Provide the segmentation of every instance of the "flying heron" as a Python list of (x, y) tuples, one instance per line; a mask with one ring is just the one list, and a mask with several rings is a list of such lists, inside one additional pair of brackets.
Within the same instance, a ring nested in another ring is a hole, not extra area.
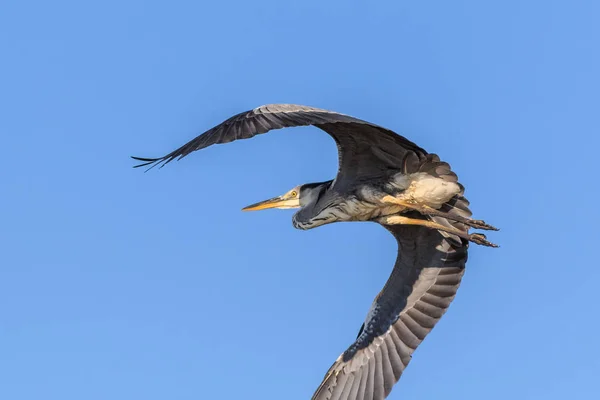
[(245, 207), (247, 211), (274, 208), (286, 209), (299, 208), (293, 217), (293, 227), (304, 230), (339, 221), (373, 221), (385, 227), (397, 240), (398, 247), (397, 258), (389, 279), (374, 300), (354, 342), (333, 363), (313, 396), (312, 400), (381, 400), (386, 398), (410, 361), (414, 351), (443, 315), (454, 298), (464, 273), (469, 242), (497, 248), (483, 234), (469, 233), (469, 229), (498, 230), (484, 221), (472, 219), (463, 187), (449, 165), (405, 138), (390, 130), (345, 114), (301, 105), (271, 104), (235, 115), (161, 158), (133, 158), (142, 162), (134, 167), (163, 165), (209, 146), (249, 138), (275, 129), (313, 125), (328, 133), (337, 144), (339, 160), (338, 176), (329, 181), (299, 185), (282, 195)]

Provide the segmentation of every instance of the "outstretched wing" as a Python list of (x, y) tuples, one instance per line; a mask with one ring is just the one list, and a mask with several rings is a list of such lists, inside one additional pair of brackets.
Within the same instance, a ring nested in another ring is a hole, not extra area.
[(462, 279), (467, 258), (467, 243), (457, 244), (444, 238), (438, 231), (416, 226), (386, 226), (398, 240), (398, 255), (394, 269), (383, 289), (374, 301), (357, 339), (335, 362), (325, 376), (323, 381), (313, 396), (312, 400), (382, 400), (386, 398), (410, 361), (412, 354), (446, 311), (454, 297)]
[(313, 125), (330, 134), (337, 143), (339, 156), (339, 169), (336, 181), (371, 179), (382, 175), (388, 172), (401, 170), (409, 163), (417, 162), (427, 153), (415, 144), (403, 137), (389, 130), (359, 119), (346, 115), (326, 110), (299, 105), (283, 104), (272, 104), (263, 106), (236, 115), (200, 135), (179, 148), (160, 158), (150, 158), (132, 157), (143, 162), (135, 167), (165, 165), (175, 159), (180, 159), (195, 151), (216, 144), (226, 143), (241, 139), (246, 139), (272, 130), (290, 127)]

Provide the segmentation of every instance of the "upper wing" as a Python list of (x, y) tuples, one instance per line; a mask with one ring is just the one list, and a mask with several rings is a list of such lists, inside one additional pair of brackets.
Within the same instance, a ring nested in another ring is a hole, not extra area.
[(289, 127), (313, 125), (325, 131), (333, 137), (338, 147), (340, 164), (336, 183), (346, 179), (357, 180), (373, 178), (387, 172), (404, 168), (406, 163), (419, 161), (426, 152), (415, 144), (403, 137), (389, 130), (359, 119), (346, 115), (326, 110), (298, 105), (280, 104), (262, 106), (236, 115), (200, 135), (179, 148), (160, 158), (148, 158), (132, 157), (143, 162), (135, 167), (160, 164), (164, 165), (177, 158), (181, 159), (194, 151), (216, 144), (226, 143), (240, 139), (245, 139), (273, 130)]
[(375, 299), (356, 341), (340, 356), (326, 374), (323, 381), (313, 396), (312, 400), (382, 400), (386, 398), (408, 364), (414, 351), (432, 329), (447, 309), (454, 297), (462, 279), (467, 258), (467, 243), (457, 244), (444, 238), (438, 231), (416, 226), (386, 226), (398, 240), (398, 256), (393, 272), (381, 292)]

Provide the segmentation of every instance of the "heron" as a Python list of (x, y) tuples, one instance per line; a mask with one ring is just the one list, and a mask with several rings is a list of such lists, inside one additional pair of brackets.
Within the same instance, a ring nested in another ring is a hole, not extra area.
[(383, 400), (388, 396), (412, 358), (413, 353), (445, 313), (456, 294), (464, 273), (470, 243), (491, 247), (499, 247), (480, 233), (469, 233), (470, 229), (493, 231), (498, 229), (482, 220), (473, 219), (462, 185), (448, 163), (391, 130), (348, 115), (324, 109), (292, 104), (268, 104), (237, 114), (208, 130), (177, 149), (159, 158), (131, 157), (140, 162), (135, 167), (160, 167), (212, 145), (226, 143), (289, 127), (313, 126), (329, 134), (336, 143), (338, 151), (338, 172), (333, 180), (299, 185), (281, 195), (247, 206), (242, 210), (251, 211), (270, 209), (298, 209), (291, 219), (296, 229), (307, 230), (336, 222), (369, 221), (381, 225), (393, 235), (397, 242), (397, 254), (395, 264), (387, 281), (374, 299), (353, 343), (342, 352), (327, 372), (313, 395), (312, 400)]

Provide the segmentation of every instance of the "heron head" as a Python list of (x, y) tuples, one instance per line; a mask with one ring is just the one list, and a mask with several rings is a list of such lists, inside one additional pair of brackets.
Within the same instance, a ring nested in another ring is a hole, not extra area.
[(297, 186), (282, 195), (247, 206), (242, 209), (244, 211), (254, 211), (272, 208), (285, 209), (291, 209), (303, 207), (312, 202), (316, 201), (319, 190), (323, 183), (314, 184), (312, 183)]

